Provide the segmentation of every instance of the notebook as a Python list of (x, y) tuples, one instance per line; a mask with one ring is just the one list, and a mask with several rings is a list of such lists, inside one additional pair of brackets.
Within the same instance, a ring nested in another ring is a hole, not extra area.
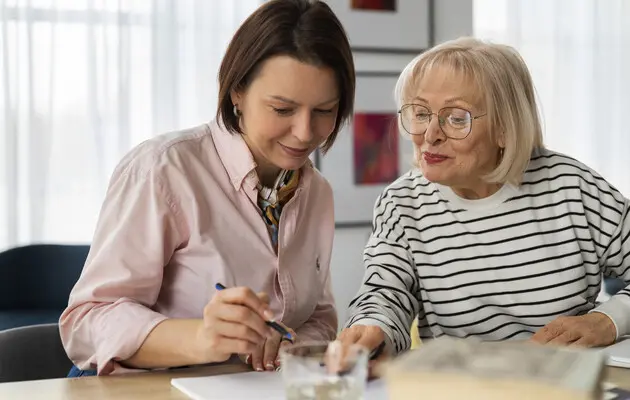
[[(190, 378), (176, 378), (171, 380), (172, 385), (194, 400), (232, 400), (247, 399), (284, 400), (285, 396), (282, 375), (275, 372), (246, 372), (233, 374)], [(367, 387), (364, 400), (387, 400), (386, 386), (382, 380), (376, 380), (367, 383)]]

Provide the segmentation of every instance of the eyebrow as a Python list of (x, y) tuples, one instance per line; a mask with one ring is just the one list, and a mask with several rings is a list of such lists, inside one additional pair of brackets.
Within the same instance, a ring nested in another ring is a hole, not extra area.
[[(294, 100), (281, 96), (277, 95), (273, 95), (269, 98), (276, 100), (284, 102), (289, 104), (296, 105), (300, 105), (299, 103)], [(321, 106), (331, 104), (331, 103), (339, 101), (340, 100), (339, 96), (319, 104), (316, 106)]]
[[(458, 101), (463, 102), (470, 106), (472, 106), (472, 104), (461, 97), (452, 97), (444, 101), (444, 104), (452, 104), (458, 102)], [(417, 96), (412, 100), (418, 100), (425, 103), (430, 103), (425, 99), (418, 96)]]

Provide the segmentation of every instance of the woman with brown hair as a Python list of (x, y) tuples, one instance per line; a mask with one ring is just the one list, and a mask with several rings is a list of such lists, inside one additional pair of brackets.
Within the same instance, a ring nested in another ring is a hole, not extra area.
[[(277, 0), (266, 2), (245, 21), (232, 38), (219, 71), (219, 103), (215, 121), (194, 128), (159, 136), (134, 148), (116, 168), (107, 193), (86, 264), (60, 320), (61, 337), (68, 354), (76, 366), (69, 376), (92, 374), (104, 375), (137, 369), (155, 369), (226, 361), (233, 355), (240, 355), (258, 371), (276, 369), (279, 346), (288, 342), (265, 323), (273, 319), (290, 330), (290, 340), (330, 340), (337, 334), (337, 317), (331, 290), (329, 268), (334, 230), (332, 188), (310, 162), (309, 155), (318, 148), (328, 151), (353, 108), (355, 74), (349, 42), (339, 21), (325, 2), (302, 0)], [(226, 285), (224, 290), (216, 291), (216, 284)]]

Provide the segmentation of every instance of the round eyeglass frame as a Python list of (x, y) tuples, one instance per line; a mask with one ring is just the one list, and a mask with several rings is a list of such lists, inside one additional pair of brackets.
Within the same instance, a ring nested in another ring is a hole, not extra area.
[[(427, 124), (427, 129), (432, 120), (434, 114), (438, 119), (438, 124), (441, 131), (447, 138), (455, 140), (463, 140), (467, 138), (472, 131), (472, 121), (476, 120), (487, 115), (487, 113), (481, 114), (482, 115), (473, 116), (471, 111), (461, 107), (453, 107), (455, 106), (444, 107), (440, 109), (435, 113), (431, 112), (431, 110), (425, 106), (420, 104), (410, 103), (408, 104), (404, 104), (397, 113), (399, 114), (400, 118), (401, 125), (408, 134), (412, 136), (418, 136), (426, 134), (426, 130), (421, 133), (411, 133), (404, 124), (403, 111), (408, 108), (414, 106), (418, 107), (422, 107), (428, 111), (429, 116), (429, 120)], [(459, 109), (467, 112), (471, 117), (471, 122), (469, 130), (467, 134), (463, 137), (455, 137), (451, 136), (444, 131), (443, 127), (446, 122), (439, 114), (446, 109)]]

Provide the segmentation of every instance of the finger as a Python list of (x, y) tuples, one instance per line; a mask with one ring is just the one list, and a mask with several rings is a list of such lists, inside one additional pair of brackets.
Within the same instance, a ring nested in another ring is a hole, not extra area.
[(217, 307), (213, 314), (218, 320), (236, 323), (244, 325), (257, 332), (262, 337), (266, 337), (270, 335), (270, 328), (266, 325), (264, 320), (256, 313), (247, 307), (241, 305), (227, 304), (222, 304), (221, 307)]
[(368, 326), (354, 326), (345, 329), (340, 333), (336, 341), (330, 343), (324, 357), (327, 368), (330, 373), (337, 373), (346, 369), (348, 365), (350, 348), (355, 345), (360, 343), (367, 330)]
[(263, 366), (262, 360), (264, 347), (264, 343), (263, 343), (258, 346), (255, 349), (252, 353), (251, 360), (251, 364), (253, 368), (257, 371), (261, 372), (264, 371)]
[(281, 355), (282, 349), (287, 347), (291, 345), (292, 343), (286, 340), (281, 340), (279, 347), (278, 354), (277, 354), (275, 363), (276, 367), (279, 367), (281, 364)]
[(579, 339), (581, 335), (577, 334), (573, 331), (564, 331), (564, 332), (555, 337), (547, 342), (547, 344), (552, 345), (565, 345), (570, 344), (574, 342)]
[(218, 300), (224, 303), (240, 305), (245, 306), (249, 308), (260, 315), (261, 318), (268, 320), (273, 319), (273, 314), (269, 309), (268, 304), (262, 301), (251, 289), (244, 287), (236, 287), (227, 289), (217, 292), (216, 297)]
[(368, 379), (374, 379), (380, 377), (382, 374), (381, 367), (383, 362), (387, 360), (389, 356), (386, 351), (382, 351), (376, 358), (368, 361)]
[(239, 358), (244, 364), (249, 365), (251, 364), (251, 354), (239, 354), (238, 356)]
[(248, 341), (239, 339), (229, 338), (231, 337), (220, 336), (216, 341), (216, 348), (221, 352), (227, 354), (244, 354), (249, 353), (254, 351), (258, 346)]
[(270, 297), (267, 293), (263, 292), (258, 292), (260, 293), (257, 293), (258, 298), (265, 304), (269, 305), (270, 303)]
[(380, 375), (381, 375), (379, 370), (380, 362), (374, 361), (370, 361), (368, 364), (368, 380), (372, 380), (380, 377)]
[(584, 337), (582, 337), (570, 344), (570, 347), (581, 347), (585, 348), (588, 347), (593, 347), (593, 342), (586, 337), (582, 336)]
[(345, 353), (348, 347), (353, 345), (353, 343), (345, 343), (340, 340), (336, 340), (329, 343), (324, 356), (324, 362), (326, 366), (329, 373), (335, 374), (339, 372), (344, 370), (344, 365)]
[(270, 338), (266, 341), (264, 347), (263, 364), (265, 369), (269, 371), (273, 371), (276, 367), (275, 363), (277, 358), (281, 337), (278, 333)]
[(532, 341), (541, 344), (545, 344), (552, 340), (556, 337), (564, 333), (564, 329), (556, 324), (552, 321), (551, 323), (538, 330), (530, 339)]
[(248, 341), (254, 345), (257, 346), (264, 342), (265, 338), (257, 332), (243, 324), (220, 320), (214, 322), (213, 330), (220, 336), (228, 338)]

